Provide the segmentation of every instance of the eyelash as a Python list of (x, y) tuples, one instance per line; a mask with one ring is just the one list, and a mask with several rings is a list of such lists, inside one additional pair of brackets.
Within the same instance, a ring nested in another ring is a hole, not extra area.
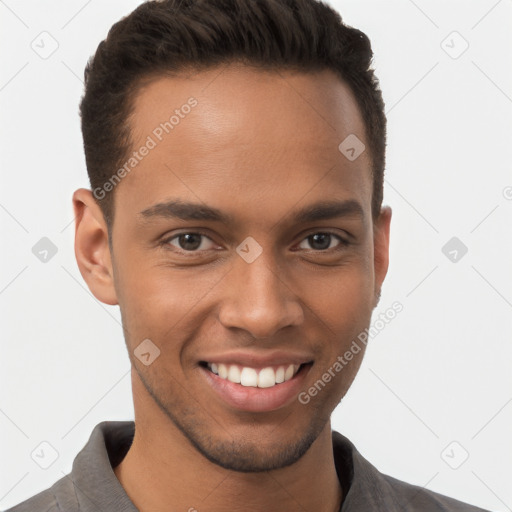
[[(179, 249), (174, 246), (170, 247), (170, 242), (180, 236), (188, 234), (195, 235), (201, 235), (211, 240), (211, 238), (205, 233), (201, 231), (185, 231), (180, 233), (179, 233), (165, 239), (159, 244), (165, 248), (165, 249), (185, 255), (197, 255), (208, 250), (201, 250), (187, 251)], [(308, 234), (304, 237), (302, 239), (299, 243), (316, 234), (320, 234), (329, 235), (336, 238), (340, 242), (339, 245), (329, 249), (317, 250), (311, 249), (310, 252), (326, 254), (340, 250), (342, 250), (350, 245), (350, 242), (340, 236), (339, 234), (332, 231), (327, 230), (325, 231), (315, 231)]]

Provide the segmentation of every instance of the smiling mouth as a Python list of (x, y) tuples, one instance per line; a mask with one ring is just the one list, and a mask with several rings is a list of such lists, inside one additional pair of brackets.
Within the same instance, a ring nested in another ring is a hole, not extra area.
[(230, 382), (246, 387), (265, 388), (270, 388), (279, 385), (292, 379), (307, 366), (311, 366), (312, 362), (304, 363), (299, 365), (295, 364), (272, 366), (257, 369), (256, 368), (234, 364), (212, 363), (203, 361), (199, 364), (219, 377)]

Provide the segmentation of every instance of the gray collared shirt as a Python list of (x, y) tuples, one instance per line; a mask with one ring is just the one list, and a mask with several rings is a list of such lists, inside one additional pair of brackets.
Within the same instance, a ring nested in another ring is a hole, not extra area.
[[(54, 485), (5, 512), (139, 512), (136, 508), (117, 479), (113, 470), (124, 458), (132, 442), (135, 429), (134, 421), (104, 421), (95, 426), (87, 443), (74, 460), (71, 473), (58, 480)], [(423, 488), (406, 483), (381, 473), (362, 456), (348, 439), (337, 432), (332, 431), (334, 457), (337, 471), (344, 492), (345, 498), (340, 512), (365, 512), (376, 511), (399, 512), (487, 512), (480, 508), (472, 506)]]

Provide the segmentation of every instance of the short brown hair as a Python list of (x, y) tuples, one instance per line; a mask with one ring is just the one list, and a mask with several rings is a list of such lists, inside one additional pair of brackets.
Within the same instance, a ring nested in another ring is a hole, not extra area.
[[(153, 79), (192, 68), (199, 71), (236, 61), (265, 70), (292, 70), (306, 73), (330, 69), (349, 85), (357, 101), (366, 129), (366, 137), (372, 161), (372, 214), (375, 219), (382, 205), (386, 136), (386, 120), (382, 95), (371, 65), (373, 55), (368, 37), (362, 32), (343, 23), (340, 15), (325, 3), (317, 0), (157, 0), (144, 3), (112, 26), (105, 40), (101, 42), (85, 67), (85, 91), (80, 104), (80, 111), (87, 169), (92, 189), (101, 188), (128, 159), (133, 146), (127, 120), (133, 109), (134, 102), (141, 85)], [(112, 191), (97, 199), (110, 231), (113, 222), (114, 204)]]

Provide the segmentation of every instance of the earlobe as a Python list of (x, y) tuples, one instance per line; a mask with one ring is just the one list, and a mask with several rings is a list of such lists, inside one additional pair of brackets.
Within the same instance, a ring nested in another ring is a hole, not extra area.
[(73, 195), (73, 205), (75, 216), (75, 255), (80, 272), (91, 292), (97, 299), (106, 304), (113, 305), (118, 304), (114, 283), (112, 263), (108, 238), (108, 229), (101, 210), (94, 198), (91, 191), (87, 189), (77, 189)]
[(392, 209), (388, 206), (384, 206), (381, 210), (379, 217), (374, 224), (374, 266), (375, 284), (374, 307), (378, 305), (380, 298), (382, 285), (387, 273), (389, 262), (390, 225), (392, 214)]

